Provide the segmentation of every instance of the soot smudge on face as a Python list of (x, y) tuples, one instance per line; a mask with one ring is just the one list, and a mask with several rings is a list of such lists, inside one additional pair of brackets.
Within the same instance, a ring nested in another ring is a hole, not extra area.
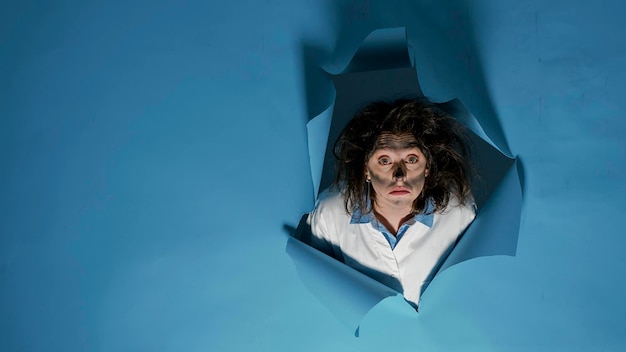
[[(405, 178), (402, 183), (405, 187), (413, 189), (423, 180), (422, 175), (416, 175), (415, 177), (407, 178), (409, 174), (406, 169), (403, 163), (395, 161), (391, 173), (387, 172), (387, 175), (380, 174), (365, 165), (373, 182), (373, 183), (386, 186), (387, 187), (392, 187), (397, 183), (396, 178)], [(389, 149), (395, 152), (410, 149), (417, 148), (420, 152), (422, 158), (425, 158), (412, 134), (407, 133), (399, 135), (388, 133), (382, 133), (378, 140), (368, 159), (368, 163), (375, 153), (382, 149)]]
[(400, 165), (398, 165), (393, 175), (396, 178), (401, 178), (405, 176), (407, 174), (404, 171), (402, 166)]
[[(403, 154), (404, 151), (410, 152), (411, 149), (416, 149), (420, 152), (417, 154), (420, 159), (420, 163), (424, 164), (426, 159), (413, 135), (409, 134), (396, 135), (388, 133), (382, 133), (375, 145), (375, 146), (368, 159), (366, 169), (371, 179), (371, 184), (374, 200), (376, 200), (376, 189), (380, 192), (386, 192), (398, 186), (403, 187), (419, 194), (423, 187), (425, 176), (425, 171), (421, 166), (419, 170), (411, 171), (406, 168), (404, 156), (400, 161), (396, 158), (390, 168), (381, 170), (377, 166), (378, 160), (371, 160), (375, 155), (379, 155), (378, 151), (382, 149), (386, 149), (390, 150), (390, 155), (397, 154)], [(373, 165), (367, 165), (371, 162)]]

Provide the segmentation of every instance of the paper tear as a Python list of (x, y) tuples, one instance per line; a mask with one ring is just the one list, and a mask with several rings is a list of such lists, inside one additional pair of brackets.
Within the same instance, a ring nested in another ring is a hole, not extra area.
[[(413, 57), (408, 48), (405, 28), (393, 28), (373, 31), (355, 51), (354, 56), (344, 68), (325, 66), (326, 70), (335, 88), (335, 98), (323, 112), (309, 119), (307, 126), (311, 174), (316, 200), (319, 193), (330, 185), (334, 177), (334, 159), (331, 142), (337, 138), (341, 130), (357, 110), (366, 103), (377, 100), (394, 99), (410, 96), (422, 96), (416, 70), (413, 66)], [(516, 160), (507, 155), (487, 134), (479, 122), (460, 101), (456, 99), (441, 105), (470, 130), (477, 152), (473, 161), (484, 182), (477, 182), (474, 190), (478, 211), (475, 221), (471, 224), (456, 246), (438, 269), (437, 274), (456, 264), (476, 257), (496, 255), (515, 255), (519, 230), (522, 195)], [(348, 266), (294, 239), (289, 239), (287, 249), (306, 287), (342, 322), (358, 335), (359, 321), (385, 297), (394, 296), (398, 293)], [(297, 232), (306, 231), (303, 221)]]

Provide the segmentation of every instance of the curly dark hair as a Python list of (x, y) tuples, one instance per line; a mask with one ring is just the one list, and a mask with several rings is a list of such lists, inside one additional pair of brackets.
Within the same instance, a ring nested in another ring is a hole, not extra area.
[(418, 98), (385, 102), (381, 101), (368, 104), (354, 115), (335, 142), (334, 153), (337, 160), (337, 175), (334, 186), (340, 189), (344, 197), (346, 211), (352, 214), (356, 206), (363, 212), (370, 211), (368, 193), (375, 200), (375, 193), (370, 183), (366, 183), (365, 166), (374, 151), (381, 134), (391, 134), (395, 135), (410, 134), (416, 139), (419, 148), (426, 157), (429, 175), (425, 180), (424, 188), (413, 204), (413, 213), (421, 213), (426, 209), (429, 199), (434, 200), (434, 212), (441, 212), (447, 207), (451, 194), (457, 197), (461, 204), (465, 204), (472, 198), (471, 189), (471, 180), (474, 172), (470, 162), (469, 140), (464, 127), (436, 104), (425, 98)]

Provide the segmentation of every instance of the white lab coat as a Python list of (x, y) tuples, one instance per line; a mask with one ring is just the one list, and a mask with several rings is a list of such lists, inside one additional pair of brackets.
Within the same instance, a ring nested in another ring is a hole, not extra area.
[(308, 217), (307, 221), (313, 235), (311, 242), (313, 246), (331, 255), (357, 270), (402, 293), (407, 301), (418, 306), (423, 287), (427, 286), (440, 262), (448, 255), (458, 238), (475, 217), (473, 205), (459, 205), (457, 198), (451, 198), (448, 206), (442, 213), (435, 213), (431, 228), (421, 222), (414, 222), (393, 249), (382, 233), (374, 228), (371, 223), (351, 223), (351, 215), (345, 211), (343, 197), (338, 193), (325, 192), (319, 199), (315, 209)]

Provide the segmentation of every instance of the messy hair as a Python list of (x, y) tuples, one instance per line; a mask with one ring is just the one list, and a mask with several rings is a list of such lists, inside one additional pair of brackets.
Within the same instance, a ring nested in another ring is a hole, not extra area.
[(376, 102), (368, 104), (354, 115), (335, 142), (334, 153), (337, 160), (337, 174), (334, 186), (340, 189), (344, 197), (346, 211), (352, 214), (356, 206), (363, 213), (370, 211), (370, 201), (375, 200), (375, 193), (370, 183), (366, 183), (365, 166), (374, 151), (381, 135), (386, 134), (400, 135), (409, 134), (415, 138), (418, 147), (425, 156), (429, 173), (425, 180), (424, 188), (413, 204), (413, 213), (422, 213), (431, 198), (434, 203), (434, 212), (441, 212), (446, 208), (453, 194), (462, 205), (471, 200), (471, 182), (473, 169), (469, 161), (469, 144), (465, 129), (453, 117), (425, 98), (410, 99), (406, 99), (389, 102)]

